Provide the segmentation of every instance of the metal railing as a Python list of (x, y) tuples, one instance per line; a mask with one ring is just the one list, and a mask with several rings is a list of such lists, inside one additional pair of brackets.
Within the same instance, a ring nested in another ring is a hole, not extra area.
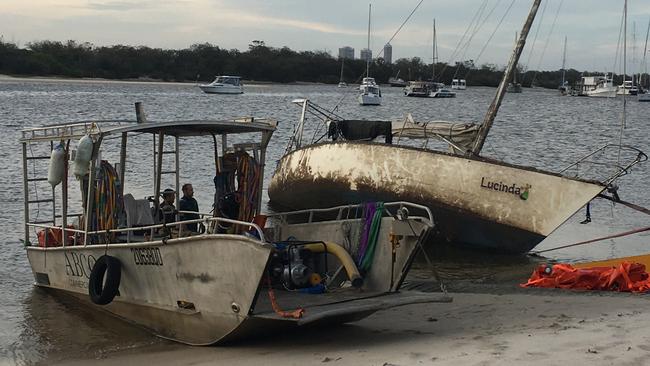
[[(206, 229), (205, 234), (215, 234), (219, 223), (224, 223), (238, 225), (254, 229), (258, 236), (260, 242), (265, 243), (265, 238), (262, 230), (256, 223), (247, 222), (225, 218), (208, 216), (210, 214), (197, 213), (205, 217), (199, 219), (187, 220), (143, 226), (103, 230), (89, 231), (71, 228), (64, 228), (60, 226), (47, 225), (35, 223), (26, 223), (26, 226), (48, 230), (60, 230), (64, 237), (68, 232), (83, 235), (84, 239), (83, 244), (78, 244), (77, 246), (123, 244), (123, 242), (105, 243), (97, 244), (89, 243), (88, 238), (93, 236), (135, 232), (136, 231), (151, 231), (150, 237), (151, 241), (157, 240), (168, 240), (172, 235), (162, 235), (158, 238), (154, 238), (154, 232), (159, 229), (174, 227), (178, 227), (178, 233), (177, 238), (181, 238), (183, 233), (183, 226), (188, 224), (201, 223), (205, 225)], [(48, 248), (48, 235), (45, 235), (44, 246)], [(179, 211), (179, 213), (187, 213), (198, 214), (194, 212)], [(126, 243), (130, 243), (130, 237), (128, 234)], [(75, 246), (74, 244), (62, 245), (58, 246)], [(234, 234), (236, 235), (247, 236), (244, 234)]]
[[(283, 223), (288, 223), (289, 216), (308, 215), (307, 220), (303, 223), (310, 223), (314, 222), (315, 215), (321, 214), (336, 213), (335, 220), (350, 219), (357, 219), (363, 217), (363, 209), (365, 204), (359, 204), (345, 205), (326, 208), (301, 210), (279, 213), (273, 213), (267, 214), (267, 218), (278, 219)], [(429, 225), (433, 227), (434, 222), (431, 210), (426, 206), (403, 201), (384, 203), (384, 212), (389, 216), (399, 218), (398, 211), (404, 208), (422, 211), (427, 216), (423, 219), (428, 220)], [(423, 216), (414, 216), (418, 218)]]
[[(581, 178), (580, 168), (585, 165), (592, 166), (601, 166), (615, 169), (614, 173), (600, 180), (603, 185), (608, 185), (620, 177), (624, 175), (628, 174), (630, 168), (638, 163), (646, 161), (648, 158), (646, 154), (637, 148), (627, 145), (607, 144), (585, 155), (573, 163), (559, 171), (558, 173), (564, 175), (571, 169), (576, 169), (575, 177)], [(595, 161), (589, 160), (600, 154), (606, 154), (610, 152), (607, 150), (616, 150), (610, 153), (611, 154), (617, 153), (620, 159), (621, 152), (634, 153), (634, 158), (629, 159), (627, 163), (623, 164), (604, 161)]]

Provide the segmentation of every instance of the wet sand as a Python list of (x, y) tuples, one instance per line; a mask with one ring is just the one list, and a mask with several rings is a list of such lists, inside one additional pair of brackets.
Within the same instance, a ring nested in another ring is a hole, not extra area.
[(59, 365), (85, 365), (91, 362), (98, 365), (271, 365), (415, 365), (424, 364), (447, 365), (501, 365), (505, 364), (528, 365), (568, 363), (598, 365), (637, 365), (650, 363), (650, 296), (616, 293), (577, 292), (539, 289), (513, 289), (512, 293), (502, 294), (468, 293), (454, 293), (454, 303), (413, 305), (380, 312), (362, 321), (352, 324), (285, 334), (222, 346), (202, 347), (190, 347), (171, 342), (104, 355), (100, 358), (65, 360)]

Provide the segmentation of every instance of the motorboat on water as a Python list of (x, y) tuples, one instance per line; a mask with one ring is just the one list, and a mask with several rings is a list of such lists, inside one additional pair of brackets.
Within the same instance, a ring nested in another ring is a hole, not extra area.
[(404, 95), (410, 97), (430, 97), (430, 92), (429, 83), (424, 81), (409, 81), (407, 86), (404, 89)]
[(444, 87), (444, 86), (438, 88), (434, 91), (431, 92), (430, 96), (433, 98), (452, 98), (456, 97), (456, 92), (450, 90), (450, 89)]
[(451, 89), (454, 90), (466, 90), (466, 80), (464, 79), (453, 79), (451, 85)]
[(579, 96), (612, 98), (616, 96), (617, 92), (617, 87), (613, 85), (613, 82), (611, 78), (605, 75), (606, 76), (585, 76), (581, 77), (581, 81), (578, 85), (577, 95)]
[(639, 90), (638, 86), (634, 84), (635, 83), (631, 80), (625, 80), (622, 85), (618, 85), (616, 94), (619, 95), (637, 95), (639, 94)]
[[(188, 120), (155, 122), (140, 118), (136, 121), (77, 122), (24, 129), (21, 134), (24, 181), (24, 244), (36, 285), (57, 294), (67, 295), (143, 328), (161, 337), (192, 345), (206, 345), (261, 334), (278, 332), (301, 326), (357, 321), (379, 310), (408, 304), (452, 301), (445, 293), (398, 292), (424, 238), (434, 227), (429, 208), (407, 202), (375, 203), (265, 215), (260, 214), (266, 150), (277, 123), (272, 120), (246, 117), (232, 120)], [(214, 202), (201, 202), (198, 207), (215, 207), (212, 212), (188, 209), (175, 193), (181, 190), (179, 174), (184, 148), (196, 159), (196, 145), (204, 144), (214, 168), (191, 172), (183, 170), (195, 182), (207, 179), (214, 182)], [(144, 188), (142, 179), (126, 182), (136, 172), (153, 168), (155, 178)], [(163, 202), (158, 202), (164, 178), (175, 187), (162, 191)], [(26, 169), (35, 161), (50, 161), (49, 165)], [(140, 199), (143, 190), (153, 194)]]
[[(313, 103), (307, 100), (295, 101), (303, 107), (295, 138), (279, 161), (268, 190), (271, 205), (276, 209), (294, 209), (335, 204), (350, 204), (371, 200), (410, 200), (429, 207), (438, 225), (436, 233), (430, 240), (438, 244), (444, 242), (469, 248), (510, 253), (524, 253), (530, 251), (574, 214), (597, 196), (615, 192), (617, 179), (628, 172), (630, 167), (648, 159), (639, 149), (618, 145), (605, 145), (561, 170), (549, 171), (521, 165), (516, 165), (479, 155), (505, 94), (507, 84), (512, 78), (528, 34), (541, 0), (535, 0), (490, 108), (480, 124), (449, 121), (415, 121), (408, 115), (401, 121), (353, 121), (342, 118), (321, 107), (314, 108), (312, 113), (305, 112)], [(303, 142), (301, 137), (307, 115), (317, 117), (317, 123), (327, 125), (327, 136), (316, 136), (312, 142)], [(430, 140), (443, 141), (449, 150), (430, 149)], [(618, 155), (626, 158), (613, 162), (605, 158)], [(600, 176), (593, 176), (594, 168), (603, 167)], [(329, 137), (332, 141), (324, 142), (323, 137)], [(385, 141), (375, 141), (383, 136)]]
[(209, 84), (202, 84), (198, 85), (201, 90), (206, 93), (211, 94), (243, 94), (243, 85), (241, 82), (241, 78), (237, 76), (217, 76), (213, 82)]
[(370, 77), (364, 77), (361, 84), (359, 88), (360, 93), (358, 99), (360, 105), (380, 105), (382, 99), (380, 87), (376, 83), (374, 78)]
[(339, 88), (345, 88), (347, 87), (347, 83), (343, 82), (339, 82), (337, 86)]

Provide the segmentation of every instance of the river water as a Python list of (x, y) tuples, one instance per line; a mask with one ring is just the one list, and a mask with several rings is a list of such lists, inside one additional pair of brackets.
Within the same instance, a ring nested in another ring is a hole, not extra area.
[[(139, 329), (91, 311), (73, 301), (56, 297), (33, 287), (33, 279), (21, 241), (23, 216), (20, 130), (25, 127), (83, 120), (134, 119), (134, 101), (143, 102), (149, 120), (224, 118), (245, 116), (266, 117), (279, 120), (279, 127), (271, 141), (265, 177), (267, 182), (291, 135), (300, 110), (291, 100), (306, 97), (329, 109), (338, 104), (338, 114), (348, 118), (369, 119), (394, 119), (411, 113), (416, 120), (481, 121), (496, 89), (491, 88), (470, 88), (453, 99), (424, 99), (404, 97), (400, 88), (384, 88), (382, 106), (362, 107), (357, 104), (354, 88), (342, 89), (328, 85), (249, 85), (245, 94), (236, 96), (206, 95), (191, 84), (15, 79), (0, 79), (0, 200), (4, 208), (0, 213), (0, 231), (5, 233), (0, 260), (0, 363), (17, 364), (44, 363), (78, 357), (99, 358), (116, 351), (131, 350), (166, 343)], [(509, 162), (558, 171), (588, 152), (607, 143), (619, 143), (623, 100), (562, 97), (554, 90), (525, 89), (523, 94), (507, 94), (484, 149), (484, 155)], [(536, 249), (545, 249), (648, 225), (649, 217), (602, 200), (592, 203), (592, 224), (581, 225), (585, 212), (579, 212)], [(526, 272), (539, 258), (490, 256), (467, 253), (439, 254), (434, 261), (445, 279), (475, 281), (498, 277), (500, 272)], [(577, 261), (609, 258), (646, 253), (650, 248), (647, 233), (634, 236), (545, 253), (546, 260)], [(650, 103), (638, 103), (635, 98), (628, 101), (623, 142), (650, 152), (649, 128)], [(191, 154), (182, 159), (190, 168), (182, 172), (181, 180), (193, 182), (200, 205), (211, 200), (211, 180), (196, 180), (191, 173), (211, 171), (212, 153), (198, 145), (189, 147)], [(619, 181), (621, 198), (646, 207), (650, 206), (648, 192), (649, 164), (641, 164)], [(144, 185), (152, 174), (144, 168), (130, 172), (134, 182), (130, 190), (144, 194)], [(415, 277), (427, 277), (427, 271), (415, 269)], [(609, 171), (603, 167), (597, 173), (604, 177)], [(608, 160), (616, 161), (616, 154), (611, 154)]]

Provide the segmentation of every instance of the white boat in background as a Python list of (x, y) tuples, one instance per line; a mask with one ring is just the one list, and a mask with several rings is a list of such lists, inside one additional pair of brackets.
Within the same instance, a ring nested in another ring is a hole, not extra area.
[(360, 92), (358, 99), (360, 105), (380, 105), (382, 97), (381, 96), (381, 92), (379, 87), (376, 83), (374, 78), (370, 77), (364, 77), (362, 83), (359, 88)]
[(464, 79), (453, 79), (451, 85), (451, 89), (454, 90), (466, 90), (466, 80)]
[(629, 80), (625, 80), (621, 86), (620, 84), (617, 88), (617, 95), (637, 95), (639, 91), (638, 87), (636, 85), (635, 86), (633, 81)]
[(344, 66), (344, 62), (345, 58), (341, 58), (342, 63), (341, 68), (340, 76), (340, 80), (338, 84), (338, 88), (346, 88), (348, 83), (344, 82), (343, 74)]
[(565, 64), (566, 62), (567, 37), (565, 35), (564, 46), (563, 56), (562, 67), (562, 79), (561, 83), (558, 88), (559, 91), (562, 96), (565, 96), (569, 94), (570, 90), (568, 83), (565, 78), (566, 74)]
[(241, 82), (241, 78), (237, 76), (217, 76), (213, 82), (209, 84), (200, 84), (199, 87), (203, 92), (210, 94), (243, 94), (243, 85)]
[(437, 98), (452, 98), (456, 97), (456, 92), (454, 92), (445, 87), (441, 87), (436, 89), (436, 90), (431, 92), (430, 97)]
[(410, 97), (427, 97), (431, 94), (427, 82), (421, 81), (409, 81), (407, 86), (404, 89), (404, 95)]
[(598, 97), (604, 97), (611, 98), (616, 96), (617, 92), (617, 87), (613, 85), (612, 79), (608, 76), (583, 76), (579, 85), (578, 94), (579, 96)]
[(388, 82), (391, 87), (405, 87), (407, 86), (407, 82), (403, 79), (399, 77), (400, 72), (398, 69), (397, 75), (394, 77), (389, 77)]
[[(366, 60), (366, 77), (364, 77), (361, 85), (360, 86), (360, 94), (358, 97), (358, 101), (360, 105), (380, 105), (382, 97), (381, 96), (381, 91), (374, 78), (370, 77), (369, 69), (370, 65), (370, 56)], [(367, 43), (367, 49), (370, 50), (370, 34), (371, 4), (369, 4), (368, 32)]]

